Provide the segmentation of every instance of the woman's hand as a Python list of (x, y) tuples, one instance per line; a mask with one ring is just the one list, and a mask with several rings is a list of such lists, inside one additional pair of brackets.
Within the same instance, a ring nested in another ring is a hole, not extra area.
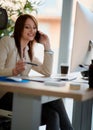
[(16, 64), (15, 68), (13, 70), (13, 75), (16, 76), (19, 74), (22, 74), (20, 73), (24, 71), (26, 67), (25, 68), (25, 64), (23, 60), (19, 60)]
[(50, 50), (51, 48), (50, 49), (50, 44), (49, 37), (45, 34), (44, 33), (39, 31), (40, 35), (40, 39), (39, 42), (44, 45), (44, 50)]

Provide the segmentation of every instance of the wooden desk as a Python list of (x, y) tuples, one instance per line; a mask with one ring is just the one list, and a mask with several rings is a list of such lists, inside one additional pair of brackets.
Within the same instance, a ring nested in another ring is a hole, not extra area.
[[(84, 126), (79, 126), (83, 124), (80, 124), (79, 123), (81, 122), (81, 118), (83, 117), (78, 118), (79, 121), (76, 124), (77, 116), (75, 116), (82, 112), (81, 107), (76, 106), (79, 104), (79, 106), (82, 106), (82, 102), (83, 104), (84, 110), (88, 102), (91, 102), (91, 100), (93, 97), (93, 90), (88, 89), (88, 85), (82, 86), (81, 85), (80, 89), (71, 89), (69, 85), (69, 83), (65, 83), (67, 84), (63, 87), (46, 86), (42, 83), (36, 82), (31, 82), (33, 81), (26, 83), (12, 83), (0, 82), (0, 91), (12, 92), (14, 93), (13, 108), (13, 109), (12, 128), (10, 129), (15, 130), (38, 130), (39, 125), (40, 121), (41, 109), (41, 97), (44, 95), (58, 97), (67, 98), (71, 98), (75, 100), (76, 101), (75, 104), (76, 108), (78, 107), (78, 108), (73, 111), (74, 118), (73, 122), (74, 130), (84, 130), (90, 130), (90, 124), (87, 125), (87, 123), (85, 124), (83, 123)], [(91, 108), (92, 110), (92, 103), (90, 103), (90, 107), (88, 111), (90, 111)], [(91, 118), (89, 116), (87, 119), (88, 122), (88, 118), (90, 119)], [(85, 114), (81, 115), (83, 116), (84, 115), (85, 117)], [(76, 112), (80, 109), (80, 111)], [(78, 127), (75, 126), (79, 125)], [(85, 111), (86, 113), (86, 110)]]

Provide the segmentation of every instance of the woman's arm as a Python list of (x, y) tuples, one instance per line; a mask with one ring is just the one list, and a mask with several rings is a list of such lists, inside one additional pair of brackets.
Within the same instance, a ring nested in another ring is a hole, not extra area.
[(50, 76), (52, 74), (53, 62), (53, 52), (44, 52), (44, 59), (42, 64), (36, 57), (33, 59), (33, 63), (35, 63), (39, 65), (37, 66), (32, 66), (32, 69), (46, 76)]
[(49, 76), (50, 76), (52, 72), (53, 60), (53, 51), (51, 49), (49, 37), (45, 34), (41, 32), (39, 32), (40, 34), (39, 42), (44, 46), (44, 56), (43, 60), (44, 59), (42, 64), (37, 58), (32, 59), (34, 60), (32, 61), (38, 64), (38, 66), (34, 67), (36, 66), (32, 66), (32, 70), (33, 69), (38, 72), (44, 75)]
[(8, 56), (9, 52), (9, 38), (5, 36), (5, 38), (4, 36), (1, 40), (0, 38), (0, 75), (12, 75), (12, 68), (8, 68), (7, 70), (8, 59), (7, 61), (9, 54)]
[(25, 70), (25, 63), (22, 61), (21, 60), (17, 61), (17, 54), (18, 56), (17, 50), (16, 48), (14, 39), (10, 37), (6, 36), (1, 39), (0, 40), (0, 75), (5, 76), (14, 76), (12, 75), (16, 76)]

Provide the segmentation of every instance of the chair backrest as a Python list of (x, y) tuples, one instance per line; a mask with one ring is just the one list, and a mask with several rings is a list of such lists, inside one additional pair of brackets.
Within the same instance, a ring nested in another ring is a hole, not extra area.
[(0, 7), (0, 30), (2, 30), (6, 28), (8, 21), (8, 16), (6, 10)]

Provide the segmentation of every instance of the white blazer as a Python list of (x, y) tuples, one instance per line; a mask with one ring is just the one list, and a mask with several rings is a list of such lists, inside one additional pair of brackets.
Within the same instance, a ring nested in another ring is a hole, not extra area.
[[(5, 36), (1, 39), (0, 40), (0, 76), (12, 76), (12, 71), (16, 64), (16, 63), (20, 58), (16, 47), (14, 38), (13, 37)], [(38, 66), (34, 66), (28, 65), (27, 64), (26, 69), (24, 72), (23, 71), (21, 75), (29, 76), (27, 75), (29, 74), (31, 69), (32, 69), (44, 75), (49, 76), (51, 75), (52, 71), (53, 57), (53, 53), (44, 52), (44, 59), (42, 64), (36, 57), (34, 57), (32, 62), (38, 64)], [(27, 51), (28, 51), (26, 48), (25, 55), (26, 61), (28, 61), (29, 63), (30, 59), (29, 56)]]

